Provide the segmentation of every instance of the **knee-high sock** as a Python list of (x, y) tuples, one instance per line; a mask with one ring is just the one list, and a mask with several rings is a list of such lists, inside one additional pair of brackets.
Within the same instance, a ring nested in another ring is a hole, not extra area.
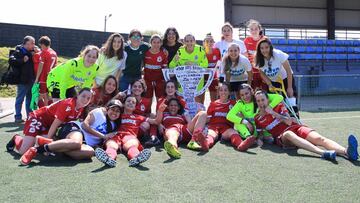
[(115, 160), (117, 156), (117, 152), (114, 148), (108, 147), (106, 150), (106, 154), (110, 155), (108, 156)]
[(18, 150), (19, 150), (22, 144), (23, 140), (24, 139), (20, 136), (18, 135), (16, 136), (15, 136), (14, 140), (15, 144), (15, 148)]
[(214, 144), (215, 140), (214, 141), (214, 137), (208, 135), (206, 138), (206, 141), (210, 149)]
[(232, 146), (234, 146), (236, 148), (242, 143), (242, 139), (241, 139), (240, 135), (236, 134), (232, 134), (230, 138)]
[(130, 160), (134, 158), (139, 155), (140, 152), (138, 148), (139, 147), (133, 146), (129, 148), (127, 152), (127, 158)]

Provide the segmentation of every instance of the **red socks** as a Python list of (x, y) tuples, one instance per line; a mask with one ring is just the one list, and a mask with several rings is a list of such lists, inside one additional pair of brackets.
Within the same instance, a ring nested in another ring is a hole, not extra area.
[(242, 139), (241, 139), (240, 135), (236, 134), (232, 134), (230, 138), (232, 146), (236, 148), (242, 143)]
[(117, 152), (114, 148), (108, 147), (106, 150), (106, 154), (108, 154), (111, 158), (115, 160), (117, 156)]
[(23, 138), (19, 135), (17, 135), (14, 137), (15, 147), (18, 151), (19, 150), (22, 144), (23, 140)]
[(139, 155), (140, 151), (139, 151), (138, 147), (133, 146), (129, 148), (127, 152), (127, 158), (130, 160), (134, 158)]

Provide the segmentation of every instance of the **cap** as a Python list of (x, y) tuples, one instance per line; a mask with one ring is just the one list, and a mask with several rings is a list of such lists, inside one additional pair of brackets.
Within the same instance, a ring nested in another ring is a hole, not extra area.
[(121, 102), (118, 100), (117, 99), (109, 101), (108, 105), (107, 106), (108, 108), (117, 107), (122, 108), (123, 106)]

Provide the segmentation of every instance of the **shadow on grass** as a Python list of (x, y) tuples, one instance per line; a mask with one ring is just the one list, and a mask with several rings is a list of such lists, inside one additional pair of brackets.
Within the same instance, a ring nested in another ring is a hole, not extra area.
[(150, 169), (148, 167), (140, 165), (135, 166), (132, 168), (134, 168), (141, 171), (149, 171)]
[(34, 159), (40, 161), (38, 162), (32, 162), (26, 167), (30, 168), (38, 166), (53, 167), (71, 167), (75, 166), (79, 164), (86, 163), (91, 163), (92, 161), (92, 159), (79, 160), (75, 160), (65, 155), (61, 154), (56, 154), (56, 156), (51, 156), (39, 155)]
[(360, 161), (358, 159), (357, 161), (353, 161), (351, 162), (354, 166), (358, 166), (359, 168), (360, 164)]
[(7, 122), (5, 123), (0, 123), (0, 129), (7, 128), (13, 128), (5, 131), (6, 132), (15, 132), (22, 131), (24, 127), (24, 123), (23, 123)]
[(113, 168), (106, 165), (103, 165), (103, 166), (99, 168), (92, 171), (90, 172), (92, 173), (96, 173), (101, 172), (108, 169), (112, 169)]
[(168, 157), (170, 158), (166, 160), (162, 163), (168, 164), (166, 163), (171, 163), (177, 160), (176, 158), (170, 157)]

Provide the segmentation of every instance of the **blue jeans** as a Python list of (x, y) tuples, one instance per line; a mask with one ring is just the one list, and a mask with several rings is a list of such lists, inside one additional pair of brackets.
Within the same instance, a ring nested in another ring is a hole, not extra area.
[(121, 92), (127, 90), (132, 83), (137, 80), (141, 78), (141, 76), (137, 77), (128, 76), (126, 75), (122, 75), (119, 81), (119, 89)]
[(22, 119), (22, 113), (21, 115), (22, 106), (24, 99), (26, 96), (26, 100), (25, 104), (27, 116), (31, 111), (30, 106), (32, 94), (31, 90), (32, 88), (32, 84), (20, 84), (18, 85), (17, 86), (17, 94), (15, 104), (15, 119), (18, 120)]

